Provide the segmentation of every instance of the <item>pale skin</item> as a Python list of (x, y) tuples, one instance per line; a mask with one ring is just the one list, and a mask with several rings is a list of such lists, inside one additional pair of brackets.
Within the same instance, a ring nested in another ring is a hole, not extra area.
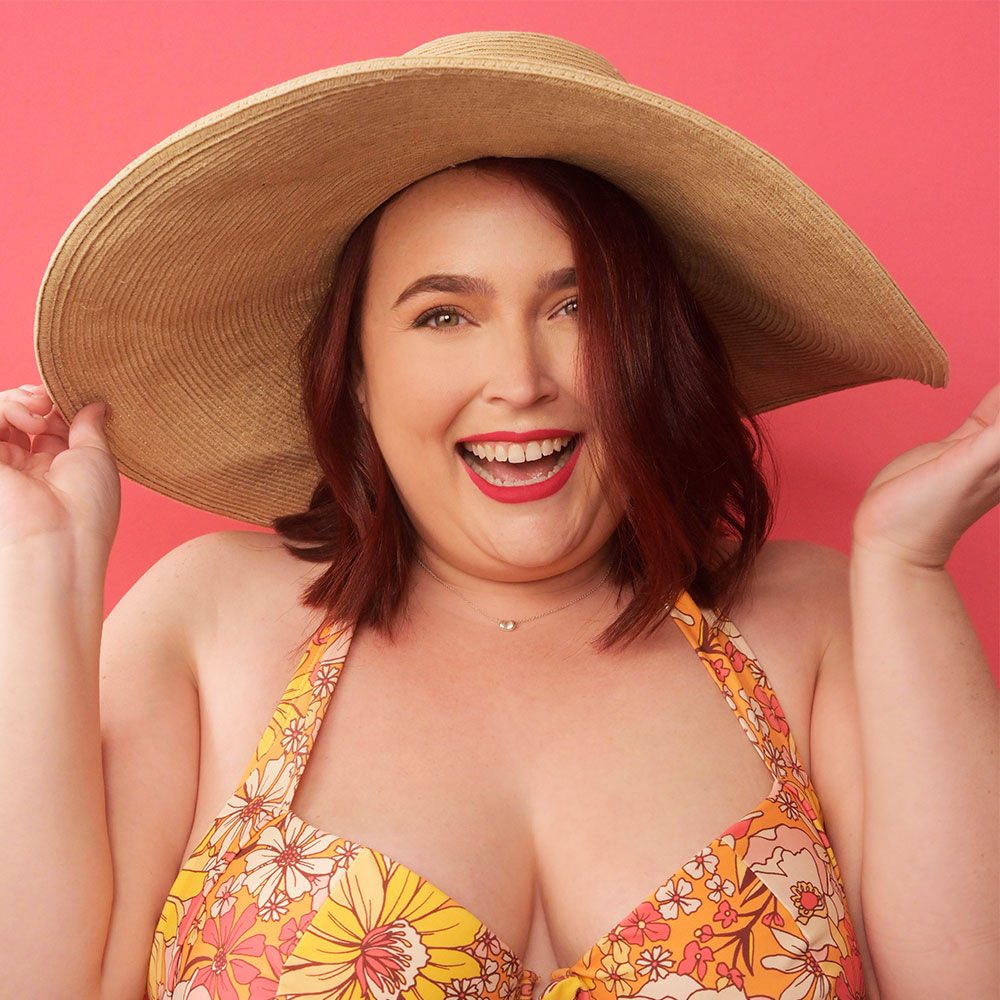
[[(598, 654), (588, 643), (619, 611), (610, 586), (508, 635), (423, 571), (412, 573), (409, 609), (394, 641), (360, 628), (292, 808), (306, 821), (400, 859), (475, 914), (545, 981), (551, 969), (570, 965), (680, 865), (769, 794), (771, 779), (691, 648), (672, 623), (626, 648)], [(996, 692), (980, 647), (943, 565), (962, 532), (996, 502), (1000, 481), (999, 385), (954, 433), (902, 455), (879, 474), (856, 513), (851, 558), (807, 543), (769, 542), (759, 557), (749, 588), (731, 615), (769, 675), (822, 801), (874, 999), (986, 995), (996, 979)], [(418, 183), (388, 207), (379, 225), (363, 312), (361, 401), (421, 544), (421, 557), (439, 576), (496, 617), (527, 618), (587, 592), (605, 575), (608, 540), (618, 517), (599, 489), (597, 447), (585, 448), (566, 488), (539, 503), (497, 504), (473, 486), (455, 450), (458, 438), (500, 429), (591, 428), (575, 363), (575, 286), (538, 292), (539, 278), (572, 264), (569, 239), (546, 208), (516, 185), (463, 168)], [(80, 634), (80, 646), (101, 644), (101, 705), (109, 835), (117, 888), (103, 961), (101, 1000), (141, 996), (153, 926), (176, 870), (236, 786), (294, 666), (295, 648), (318, 622), (298, 594), (320, 568), (292, 559), (270, 535), (230, 531), (186, 543), (151, 569), (107, 619), (102, 636)], [(0, 392), (0, 499), (15, 515), (0, 527), (0, 551), (22, 550), (57, 539), (82, 574), (102, 572), (118, 521), (118, 482), (96, 404), (83, 408), (68, 429), (43, 390)], [(470, 274), (490, 282), (494, 295), (424, 291), (395, 306), (399, 294), (421, 275)], [(438, 319), (413, 325), (431, 307), (442, 307)], [(161, 793), (149, 803), (150, 770)]]

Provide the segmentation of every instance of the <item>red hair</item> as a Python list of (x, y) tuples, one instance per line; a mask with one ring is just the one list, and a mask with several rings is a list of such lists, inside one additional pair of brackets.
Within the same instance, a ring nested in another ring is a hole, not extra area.
[[(601, 650), (656, 629), (683, 588), (699, 603), (727, 612), (742, 589), (772, 523), (772, 504), (761, 464), (767, 453), (766, 438), (738, 392), (722, 343), (680, 277), (666, 237), (644, 208), (626, 193), (592, 171), (554, 159), (486, 157), (462, 164), (514, 179), (549, 204), (569, 234), (579, 290), (577, 311), (584, 389), (607, 464), (601, 483), (610, 501), (622, 503), (625, 513), (615, 532), (611, 580), (633, 588), (632, 600), (595, 642)], [(290, 552), (305, 560), (331, 563), (303, 594), (306, 605), (325, 608), (332, 616), (391, 632), (416, 552), (417, 537), (393, 486), (373, 434), (352, 390), (359, 363), (360, 316), (374, 234), (382, 213), (399, 192), (368, 215), (345, 243), (329, 293), (302, 341), (300, 353), (304, 407), (313, 448), (323, 474), (306, 511), (276, 518), (272, 523)]]

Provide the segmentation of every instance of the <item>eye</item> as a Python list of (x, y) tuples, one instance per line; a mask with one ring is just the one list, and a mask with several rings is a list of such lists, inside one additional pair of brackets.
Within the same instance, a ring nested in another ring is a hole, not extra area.
[(563, 304), (556, 312), (556, 315), (571, 306), (573, 307), (572, 311), (569, 315), (577, 316), (579, 306), (577, 297), (573, 297)]
[(439, 329), (443, 329), (454, 328), (458, 326), (457, 320), (466, 317), (455, 308), (447, 306), (439, 306), (428, 310), (423, 313), (414, 321), (413, 326), (418, 327), (428, 325), (430, 320), (443, 317), (456, 320), (454, 323), (434, 324), (432, 328)]

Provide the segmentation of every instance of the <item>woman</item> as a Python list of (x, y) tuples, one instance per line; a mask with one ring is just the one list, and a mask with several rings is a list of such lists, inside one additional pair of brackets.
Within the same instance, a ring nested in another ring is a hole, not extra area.
[[(855, 517), (851, 564), (816, 546), (764, 542), (769, 512), (753, 432), (748, 381), (672, 263), (670, 247), (646, 208), (597, 175), (540, 158), (425, 170), (352, 228), (305, 347), (304, 392), (312, 447), (324, 474), (306, 509), (274, 520), (283, 537), (228, 533), (195, 540), (154, 566), (101, 627), (97, 599), (118, 512), (115, 458), (94, 405), (79, 409), (68, 430), (42, 387), (3, 394), (4, 598), (14, 663), (46, 634), (43, 662), (17, 692), (62, 735), (20, 780), (22, 794), (58, 788), (74, 826), (73, 861), (93, 872), (74, 898), (60, 885), (62, 904), (108, 916), (85, 924), (43, 988), (94, 997), (157, 996), (512, 996), (548, 988), (550, 996), (749, 997), (978, 995), (992, 975), (988, 795), (994, 795), (995, 690), (942, 564), (962, 531), (996, 501), (998, 388), (952, 436), (903, 455), (878, 476)], [(802, 359), (772, 377), (771, 400), (802, 397)], [(927, 946), (962, 917), (964, 934), (946, 967)], [(24, 993), (38, 988), (25, 937), (12, 973)], [(949, 860), (952, 894), (912, 876)], [(38, 935), (42, 902), (20, 899), (19, 920)], [(259, 456), (246, 513), (271, 491)], [(66, 303), (43, 291), (42, 330)], [(197, 497), (207, 507), (228, 491), (222, 475)], [(825, 358), (834, 388), (850, 350)], [(62, 244), (85, 258), (86, 226)], [(60, 339), (53, 331), (40, 352), (44, 372)], [(899, 339), (898, 349), (926, 359), (931, 348)], [(236, 325), (219, 316), (220, 352)], [(95, 681), (99, 646), (102, 678), (99, 729)], [(53, 630), (54, 607), (79, 610)], [(950, 685), (929, 688), (947, 659)], [(976, 750), (958, 747), (945, 717)]]

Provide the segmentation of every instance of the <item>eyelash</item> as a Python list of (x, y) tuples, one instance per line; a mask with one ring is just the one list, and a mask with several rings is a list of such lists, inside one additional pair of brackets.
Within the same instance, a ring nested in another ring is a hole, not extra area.
[[(423, 313), (414, 321), (413, 326), (416, 327), (427, 325), (428, 321), (437, 316), (446, 315), (457, 315), (469, 320), (462, 311), (454, 307), (442, 306), (438, 306), (430, 309)], [(570, 305), (576, 305), (578, 310), (578, 302), (577, 297), (573, 297), (561, 305), (556, 311), (557, 313), (564, 309)], [(441, 330), (454, 329), (455, 327), (442, 326), (433, 328)]]

